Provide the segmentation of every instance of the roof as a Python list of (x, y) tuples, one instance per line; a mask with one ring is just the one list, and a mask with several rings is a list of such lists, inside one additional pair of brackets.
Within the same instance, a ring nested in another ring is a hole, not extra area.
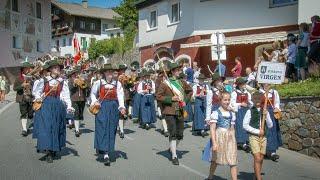
[(70, 3), (62, 3), (55, 0), (52, 0), (51, 3), (64, 11), (69, 14), (72, 15), (87, 17), (91, 17), (103, 19), (114, 19), (114, 17), (119, 17), (121, 16), (111, 9), (95, 7), (91, 7), (89, 6), (86, 8), (83, 7), (82, 4)]
[[(248, 35), (237, 36), (227, 37), (225, 39), (225, 45), (230, 45), (245, 44), (249, 44), (265, 42), (272, 42), (278, 40), (283, 40), (287, 39), (287, 32), (275, 32), (271, 33), (264, 33)], [(185, 48), (200, 47), (212, 46), (213, 45), (210, 39), (203, 39), (199, 41), (194, 43), (186, 44), (181, 44), (181, 48)]]
[(135, 4), (137, 8), (137, 9), (141, 9), (152, 5), (161, 1), (163, 0), (137, 0), (137, 2)]

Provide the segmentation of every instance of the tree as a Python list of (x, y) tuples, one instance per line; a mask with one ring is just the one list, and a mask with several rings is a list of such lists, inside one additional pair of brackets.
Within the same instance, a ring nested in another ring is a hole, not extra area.
[(114, 11), (118, 13), (121, 17), (115, 17), (118, 26), (123, 30), (124, 34), (124, 52), (133, 48), (133, 45), (135, 37), (137, 33), (138, 12), (138, 11), (135, 6), (135, 4), (136, 0), (123, 0), (120, 5), (120, 6), (115, 8)]
[(109, 56), (113, 54), (123, 54), (124, 52), (124, 39), (122, 38), (112, 38), (110, 39), (109, 39), (97, 41), (91, 44), (88, 50), (89, 58), (91, 59), (95, 59), (99, 57), (101, 55), (105, 55)]

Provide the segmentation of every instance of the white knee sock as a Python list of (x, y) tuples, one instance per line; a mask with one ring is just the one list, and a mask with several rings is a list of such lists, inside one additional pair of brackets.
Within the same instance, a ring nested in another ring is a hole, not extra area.
[(68, 121), (69, 125), (72, 125), (72, 120), (70, 118)]
[(128, 110), (128, 114), (131, 115), (132, 115), (132, 106), (129, 106)]
[(176, 144), (177, 149), (180, 142), (180, 140), (178, 140), (177, 139)]
[(165, 119), (160, 120), (162, 121), (162, 124), (164, 132), (168, 132), (168, 129), (167, 124)]
[(22, 129), (22, 130), (27, 131), (27, 119), (21, 119)]
[(170, 140), (170, 148), (172, 155), (172, 159), (176, 158), (177, 157), (176, 150), (176, 146), (177, 146), (176, 142), (177, 144), (176, 140), (172, 140), (171, 142)]
[(105, 154), (104, 155), (104, 159), (109, 158), (108, 153), (107, 153)]
[(124, 120), (120, 119), (119, 122), (119, 128), (120, 132), (122, 132), (123, 134), (124, 130)]
[(79, 120), (74, 120), (75, 129), (78, 133), (79, 132), (80, 122)]

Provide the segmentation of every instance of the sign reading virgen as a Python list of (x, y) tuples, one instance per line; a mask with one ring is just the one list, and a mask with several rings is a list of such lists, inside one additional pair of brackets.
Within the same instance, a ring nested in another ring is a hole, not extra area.
[(258, 70), (257, 79), (259, 83), (278, 84), (280, 84), (284, 82), (286, 67), (284, 63), (263, 62), (262, 62), (261, 62), (258, 68)]

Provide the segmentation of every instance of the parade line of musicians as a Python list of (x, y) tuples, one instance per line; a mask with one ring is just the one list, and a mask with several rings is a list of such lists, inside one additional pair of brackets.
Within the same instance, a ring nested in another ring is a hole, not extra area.
[[(66, 146), (66, 128), (75, 129), (75, 137), (81, 137), (80, 123), (84, 120), (83, 113), (88, 102), (90, 112), (95, 115), (94, 147), (98, 156), (97, 160), (107, 166), (111, 166), (110, 153), (114, 152), (117, 132), (120, 138), (124, 138), (124, 121), (131, 120), (135, 123), (139, 123), (140, 127), (147, 130), (155, 126), (157, 120), (161, 121), (163, 135), (169, 139), (169, 147), (168, 151), (171, 155), (171, 161), (173, 165), (179, 165), (177, 150), (179, 143), (183, 140), (186, 123), (192, 122), (193, 135), (205, 137), (210, 135), (203, 151), (202, 159), (211, 163), (210, 172), (208, 179), (212, 179), (217, 165), (229, 165), (232, 178), (236, 180), (237, 170), (237, 148), (252, 153), (254, 157), (254, 169), (257, 179), (261, 179), (261, 168), (264, 155), (275, 161), (280, 157), (275, 153), (282, 144), (278, 118), (275, 114), (280, 111), (280, 100), (278, 92), (271, 88), (269, 84), (262, 84), (252, 91), (247, 90), (247, 84), (245, 78), (238, 78), (233, 81), (223, 81), (218, 74), (213, 74), (209, 80), (201, 73), (196, 84), (187, 83), (183, 69), (183, 65), (171, 62), (166, 63), (158, 70), (140, 68), (139, 62), (134, 62), (127, 66), (123, 64), (115, 67), (111, 64), (105, 64), (100, 68), (75, 66), (66, 69), (59, 59), (48, 55), (47, 59), (38, 63), (22, 62), (20, 76), (14, 84), (14, 89), (17, 93), (16, 100), (19, 104), (22, 129), (22, 136), (28, 136), (29, 132), (28, 121), (33, 119), (33, 126), (32, 137), (37, 140), (36, 149), (38, 153), (46, 153), (45, 160), (50, 164), (59, 157), (59, 151)], [(262, 126), (262, 115), (266, 115), (265, 126)], [(267, 105), (264, 110), (265, 100)]]

